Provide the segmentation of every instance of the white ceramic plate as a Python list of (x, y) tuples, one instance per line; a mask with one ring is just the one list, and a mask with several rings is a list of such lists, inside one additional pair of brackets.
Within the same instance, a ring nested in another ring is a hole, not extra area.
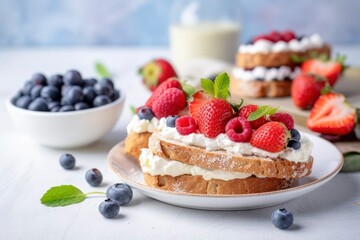
[(123, 153), (123, 142), (120, 143), (113, 147), (108, 156), (108, 161), (110, 169), (124, 182), (140, 191), (144, 194), (150, 197), (169, 204), (190, 208), (212, 210), (240, 210), (260, 208), (280, 204), (304, 195), (318, 188), (335, 176), (339, 171), (343, 164), (343, 158), (341, 152), (331, 143), (323, 139), (313, 135), (302, 133), (304, 135), (308, 136), (310, 140), (314, 143), (313, 155), (314, 161), (312, 172), (310, 175), (300, 180), (290, 188), (282, 190), (264, 193), (252, 194), (220, 195), (205, 195), (197, 194), (179, 193), (151, 188), (145, 185), (143, 178), (141, 169), (136, 160)]

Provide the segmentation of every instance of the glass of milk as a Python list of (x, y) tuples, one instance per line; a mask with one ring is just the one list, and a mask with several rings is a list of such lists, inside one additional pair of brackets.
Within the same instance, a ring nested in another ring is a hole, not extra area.
[(171, 11), (170, 38), (170, 47), (173, 61), (179, 73), (188, 63), (198, 59), (209, 59), (220, 60), (232, 63), (234, 62), (240, 38), (241, 24), (241, 19), (240, 4), (238, 0), (175, 0)]

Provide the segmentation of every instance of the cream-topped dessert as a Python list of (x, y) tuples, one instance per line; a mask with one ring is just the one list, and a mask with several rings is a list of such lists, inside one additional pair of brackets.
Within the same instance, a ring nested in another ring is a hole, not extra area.
[(293, 79), (300, 72), (300, 68), (299, 67), (295, 67), (294, 69), (291, 67), (286, 66), (282, 66), (278, 68), (268, 68), (260, 66), (259, 66), (249, 70), (237, 67), (233, 68), (233, 70), (232, 75), (235, 77), (244, 81), (283, 81)]
[(151, 120), (147, 119), (140, 119), (138, 115), (134, 115), (131, 120), (127, 126), (127, 133), (129, 134), (133, 132), (138, 133), (142, 133), (147, 132), (151, 133), (155, 131), (157, 129), (159, 122), (159, 120), (155, 117), (154, 116)]

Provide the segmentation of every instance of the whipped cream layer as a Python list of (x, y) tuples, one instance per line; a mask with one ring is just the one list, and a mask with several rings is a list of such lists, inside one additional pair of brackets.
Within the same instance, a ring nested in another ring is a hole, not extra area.
[(132, 119), (127, 126), (127, 132), (128, 134), (132, 132), (140, 133), (147, 132), (154, 132), (156, 129), (159, 123), (159, 120), (155, 117), (154, 116), (151, 120), (143, 119), (140, 120), (138, 116), (136, 115), (134, 115)]
[[(202, 176), (206, 180), (215, 179), (219, 179), (227, 181), (234, 179), (241, 179), (248, 178), (254, 174), (248, 173), (234, 172), (230, 172), (219, 170), (202, 168), (197, 166), (182, 163), (178, 161), (165, 159), (155, 155), (149, 149), (143, 148), (139, 159), (141, 167), (143, 172), (147, 173), (154, 176), (157, 175), (162, 175), (160, 176), (169, 175), (174, 177), (187, 174), (194, 176)], [(256, 177), (262, 177), (261, 175)]]
[(244, 81), (254, 81), (256, 80), (273, 81), (275, 80), (282, 81), (290, 79), (292, 80), (300, 71), (300, 70), (297, 66), (294, 70), (290, 67), (286, 66), (282, 66), (278, 68), (268, 68), (260, 66), (258, 66), (250, 70), (247, 70), (243, 68), (237, 67), (234, 68), (232, 73), (234, 77), (235, 77)]
[(161, 119), (159, 125), (159, 134), (163, 137), (170, 140), (175, 140), (180, 142), (185, 145), (195, 146), (203, 148), (209, 151), (216, 151), (221, 150), (225, 151), (230, 154), (240, 154), (244, 156), (257, 156), (267, 158), (276, 159), (280, 158), (288, 160), (294, 162), (306, 162), (310, 159), (311, 152), (313, 145), (307, 137), (302, 135), (300, 141), (301, 145), (300, 149), (296, 150), (292, 148), (287, 148), (282, 151), (274, 153), (270, 152), (254, 147), (249, 143), (241, 143), (235, 142), (229, 139), (227, 135), (223, 133), (214, 138), (206, 138), (203, 134), (193, 133), (184, 136), (179, 134), (175, 128), (167, 127), (165, 123), (165, 119)]
[(323, 46), (324, 42), (318, 34), (314, 34), (309, 36), (304, 36), (301, 40), (295, 39), (288, 42), (283, 41), (273, 42), (263, 39), (259, 40), (252, 44), (246, 45), (240, 45), (238, 51), (241, 53), (246, 53), (250, 54), (261, 53), (266, 54), (272, 52), (283, 52), (287, 51), (302, 52), (306, 51), (310, 49), (319, 48)]

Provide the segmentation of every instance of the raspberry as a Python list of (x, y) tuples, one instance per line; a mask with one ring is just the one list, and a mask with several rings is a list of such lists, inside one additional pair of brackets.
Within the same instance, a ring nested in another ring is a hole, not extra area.
[(176, 129), (179, 133), (181, 135), (188, 135), (195, 132), (197, 129), (197, 125), (194, 119), (190, 116), (182, 116), (178, 118), (175, 123)]
[(282, 34), (282, 37), (284, 41), (288, 42), (296, 38), (296, 36), (293, 31), (289, 30), (288, 31), (284, 31)]
[(232, 141), (237, 142), (247, 142), (250, 140), (252, 133), (252, 129), (250, 123), (245, 118), (241, 117), (235, 117), (228, 122), (225, 128), (226, 133), (227, 135)]
[(173, 77), (168, 79), (158, 86), (150, 97), (147, 101), (145, 105), (150, 107), (151, 108), (153, 103), (156, 99), (160, 97), (160, 95), (164, 93), (165, 91), (166, 90), (170, 88), (175, 88), (182, 89), (180, 82), (177, 80), (178, 79)]
[(168, 117), (166, 116), (174, 115), (178, 115), (181, 110), (185, 108), (187, 103), (186, 101), (186, 97), (185, 93), (181, 90), (177, 88), (167, 88), (157, 99), (156, 98), (152, 104), (152, 108), (153, 112), (157, 118)]
[[(243, 117), (247, 119), (251, 112), (253, 112), (257, 110), (258, 108), (258, 106), (254, 105), (246, 105), (239, 109), (238, 113), (235, 115), (238, 117)], [(253, 129), (257, 129), (268, 121), (266, 119), (265, 117), (259, 117), (261, 118), (251, 121), (249, 121), (250, 124)]]
[(284, 124), (287, 128), (289, 130), (293, 129), (294, 127), (294, 120), (292, 116), (290, 114), (286, 113), (276, 113), (272, 115), (269, 118), (271, 121), (280, 122)]

